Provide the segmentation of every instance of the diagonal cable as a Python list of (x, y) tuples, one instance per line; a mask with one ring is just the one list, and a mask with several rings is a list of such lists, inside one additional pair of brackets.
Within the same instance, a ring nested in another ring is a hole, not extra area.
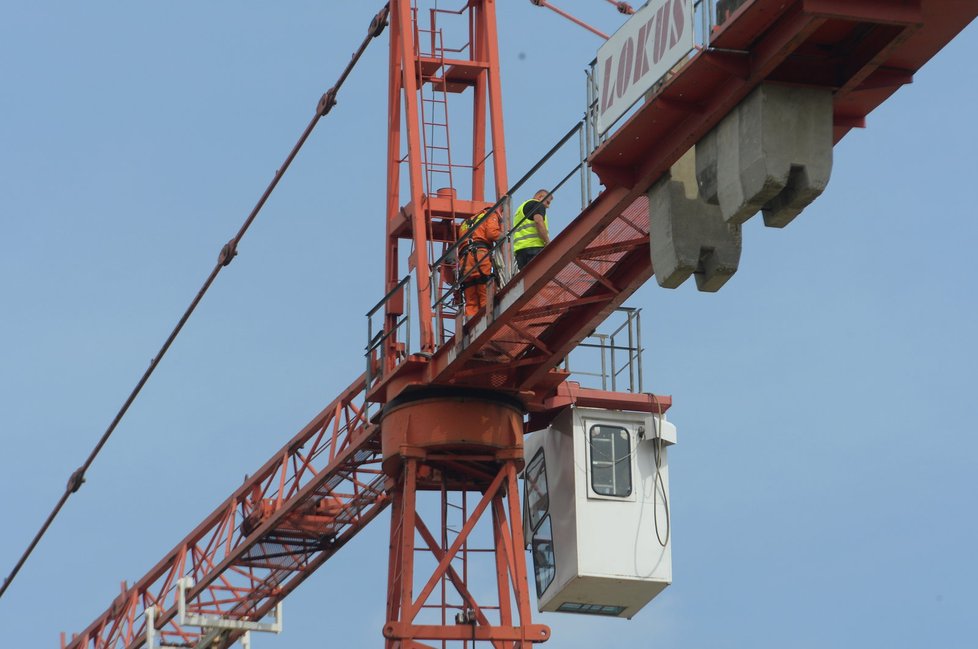
[(279, 169), (238, 231), (221, 249), (217, 262), (200, 289), (112, 421), (82, 465), (72, 473), (59, 500), (0, 588), (0, 598), (5, 593), (18, 573), (71, 495), (79, 490), (85, 480), (85, 474), (124, 416), (222, 269), (230, 264), (237, 253), (237, 246), (257, 216), (321, 118), (328, 114), (336, 102), (337, 93), (366, 49), (370, 41), (382, 33), (387, 24), (389, 4), (385, 4), (383, 8), (373, 17), (365, 37), (337, 81), (319, 100), (315, 114)]

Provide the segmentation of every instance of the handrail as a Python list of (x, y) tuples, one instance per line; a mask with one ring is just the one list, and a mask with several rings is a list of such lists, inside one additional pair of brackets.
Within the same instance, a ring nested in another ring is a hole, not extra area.
[[(507, 216), (513, 198), (531, 178), (575, 137), (579, 138), (578, 163), (551, 188), (542, 200), (546, 200), (560, 189), (576, 174), (582, 174), (581, 200), (583, 210), (591, 201), (591, 180), (587, 157), (590, 151), (589, 141), (590, 135), (589, 115), (584, 115), (526, 172), (477, 219), (472, 227), (454, 241), (430, 266), (432, 309), (440, 323), (443, 311), (457, 295), (457, 290), (440, 291), (435, 283), (443, 281), (441, 269), (457, 260), (459, 252), (472, 240), (476, 230), (486, 219), (495, 214)], [(366, 353), (368, 357), (367, 379), (372, 378), (369, 358), (373, 351), (394, 333), (385, 331), (383, 335), (375, 339), (370, 318), (400, 290), (404, 288), (410, 277), (409, 273), (368, 312), (368, 343)], [(506, 263), (494, 263), (497, 273), (502, 269), (504, 284), (510, 279), (508, 275), (511, 254), (507, 255), (504, 248), (510, 245), (515, 224), (507, 222), (505, 233), (489, 247), (488, 254), (495, 260), (502, 256)], [(478, 271), (478, 265), (474, 265), (464, 273), (457, 273), (453, 285), (456, 290), (467, 279)], [(436, 346), (445, 345), (446, 337), (439, 334)], [(395, 325), (395, 329), (400, 328), (407, 319), (400, 319)]]
[[(612, 369), (612, 391), (617, 388), (617, 376), (627, 368), (629, 381), (629, 391), (635, 392), (637, 367), (637, 392), (643, 392), (642, 355), (642, 351), (640, 323), (640, 309), (625, 307), (619, 307), (618, 311), (626, 312), (626, 320), (610, 336), (611, 343), (610, 350)], [(624, 367), (616, 370), (615, 352), (618, 348), (628, 352)], [(621, 348), (615, 345), (615, 337), (626, 329), (628, 341), (627, 346)]]
[[(540, 204), (555, 193), (559, 189), (574, 175), (581, 169), (583, 162), (577, 165), (559, 182), (554, 186), (540, 202)], [(501, 238), (490, 247), (491, 252), (490, 255), (495, 255), (496, 252), (500, 250), (516, 229), (515, 223)], [(465, 239), (470, 238), (476, 227), (484, 221), (493, 212), (489, 209), (484, 217), (477, 222), (463, 237), (460, 237), (456, 245)], [(460, 284), (478, 269), (475, 266), (457, 279), (457, 283)], [(449, 294), (444, 295), (435, 302), (435, 306), (441, 305)], [(540, 209), (536, 207), (525, 216), (531, 217)], [(432, 266), (437, 269), (441, 263), (441, 259)]]
[[(411, 275), (409, 273), (401, 280), (376, 304), (366, 313), (367, 323), (367, 343), (365, 348), (366, 370), (366, 389), (370, 390), (374, 377), (374, 353), (379, 347), (381, 351), (379, 360), (381, 371), (385, 368), (386, 350), (385, 342), (404, 326), (406, 331), (404, 339), (404, 345), (405, 355), (410, 354), (411, 327), (410, 322), (411, 309), (410, 290)], [(404, 292), (404, 308), (402, 317), (396, 319), (392, 328), (388, 330), (383, 326), (375, 334), (373, 330), (373, 316), (391, 300), (390, 299), (400, 291)], [(365, 400), (364, 405), (365, 413), (369, 419), (369, 402)]]
[[(430, 265), (431, 295), (437, 297), (432, 301), (433, 312), (440, 314), (450, 299), (454, 297), (455, 291), (439, 291), (435, 283), (441, 281), (440, 269), (456, 259), (459, 251), (473, 238), (476, 229), (487, 218), (495, 213), (503, 214), (515, 194), (559, 151), (576, 135), (582, 132), (585, 126), (585, 120), (581, 119), (572, 126), (548, 152), (544, 155), (483, 214), (470, 229), (444, 250), (441, 256)], [(366, 315), (368, 321), (367, 342), (366, 349), (368, 386), (372, 382), (374, 369), (372, 356), (375, 350), (391, 337), (397, 329), (409, 322), (410, 308), (409, 296), (406, 300), (405, 316), (395, 322), (392, 331), (382, 328), (383, 333), (374, 334), (372, 318), (400, 290), (405, 290), (405, 295), (410, 295), (410, 290), (405, 289), (412, 275), (408, 272)], [(584, 151), (582, 146), (581, 161), (547, 194), (548, 198), (561, 187), (575, 174), (585, 168)], [(511, 227), (490, 250), (494, 257), (510, 239), (512, 232)], [(456, 288), (477, 269), (473, 268), (461, 277), (456, 277), (454, 284)], [(410, 354), (410, 325), (408, 325), (405, 351)], [(443, 344), (445, 337), (439, 336), (437, 345)], [(382, 347), (381, 361), (385, 360)]]
[(408, 282), (410, 281), (410, 274), (407, 275), (394, 287), (370, 310), (365, 314), (368, 318), (375, 314), (380, 307), (384, 306), (389, 299)]
[[(609, 389), (609, 382), (611, 391), (618, 391), (618, 377), (627, 371), (628, 381), (626, 392), (639, 393), (644, 391), (643, 381), (642, 358), (643, 348), (641, 339), (640, 318), (641, 309), (632, 307), (620, 306), (614, 311), (625, 316), (624, 322), (610, 333), (593, 332), (586, 337), (564, 361), (563, 368), (574, 375), (600, 378), (600, 389), (605, 390)], [(598, 351), (599, 371), (589, 371), (573, 368), (571, 361), (578, 359), (577, 349), (590, 349)], [(615, 339), (624, 330), (627, 334), (627, 343), (619, 344)], [(619, 368), (615, 352), (625, 352), (625, 360)]]
[(490, 215), (498, 210), (506, 201), (511, 200), (513, 195), (572, 137), (584, 126), (580, 120), (565, 134), (557, 144), (553, 147), (518, 181), (490, 207), (479, 221), (463, 235), (457, 239), (455, 243), (448, 247), (441, 257), (432, 264), (432, 268), (436, 268), (455, 258), (457, 250), (472, 237), (475, 229)]

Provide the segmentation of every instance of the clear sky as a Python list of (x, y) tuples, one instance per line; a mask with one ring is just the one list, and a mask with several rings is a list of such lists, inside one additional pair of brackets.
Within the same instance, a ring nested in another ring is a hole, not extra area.
[[(544, 614), (555, 647), (772, 648), (976, 646), (978, 408), (976, 404), (975, 173), (978, 31), (973, 24), (836, 148), (832, 179), (824, 195), (784, 231), (747, 223), (740, 271), (718, 295), (644, 285), (629, 303), (643, 309), (647, 387), (672, 397), (680, 439), (671, 459), (674, 584), (632, 621)], [(236, 231), (359, 42), (380, 2), (65, 2), (10, 0), (0, 8), (0, 486), (3, 499), (0, 570), (6, 575), (210, 271), (221, 247)], [(0, 645), (12, 648), (57, 647), (59, 631), (80, 631), (109, 606), (123, 580), (135, 581), (363, 370), (364, 314), (382, 295), (387, 38), (374, 43), (227, 268), (11, 588), (0, 601)], [(600, 44), (599, 38), (524, 0), (498, 2), (510, 176), (519, 177), (577, 120), (584, 108), (584, 69)], [(254, 639), (254, 648), (381, 646), (386, 574), (386, 514), (288, 598), (284, 634)], [(557, 2), (610, 33), (622, 20), (610, 4), (599, 0)], [(550, 222), (558, 230), (577, 213), (573, 197), (557, 196)]]

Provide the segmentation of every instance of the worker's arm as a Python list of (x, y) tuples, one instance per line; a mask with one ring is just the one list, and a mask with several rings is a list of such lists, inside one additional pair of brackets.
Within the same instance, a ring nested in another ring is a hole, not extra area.
[(539, 238), (546, 244), (550, 244), (550, 239), (546, 224), (545, 225), (544, 217), (540, 214), (535, 214), (533, 218), (535, 223)]
[(485, 222), (487, 239), (494, 242), (499, 240), (502, 235), (502, 230), (499, 215), (496, 213), (490, 215)]

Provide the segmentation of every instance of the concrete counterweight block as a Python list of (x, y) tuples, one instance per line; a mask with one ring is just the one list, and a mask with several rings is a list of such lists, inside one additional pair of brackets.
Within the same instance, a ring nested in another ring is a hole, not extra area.
[(763, 84), (757, 88), (696, 145), (697, 179), (701, 194), (707, 202), (719, 205), (725, 221), (739, 225), (759, 211), (763, 212), (765, 226), (784, 227), (825, 190), (831, 173), (832, 159), (832, 94), (830, 90)]
[(697, 287), (700, 291), (715, 292), (737, 271), (741, 250), (741, 226), (724, 222), (718, 207), (706, 203), (696, 195), (693, 183), (693, 198), (687, 195), (688, 184), (667, 175), (651, 187), (648, 193), (649, 201), (651, 254), (654, 273), (659, 285), (666, 288), (676, 288), (691, 275), (695, 275)]

